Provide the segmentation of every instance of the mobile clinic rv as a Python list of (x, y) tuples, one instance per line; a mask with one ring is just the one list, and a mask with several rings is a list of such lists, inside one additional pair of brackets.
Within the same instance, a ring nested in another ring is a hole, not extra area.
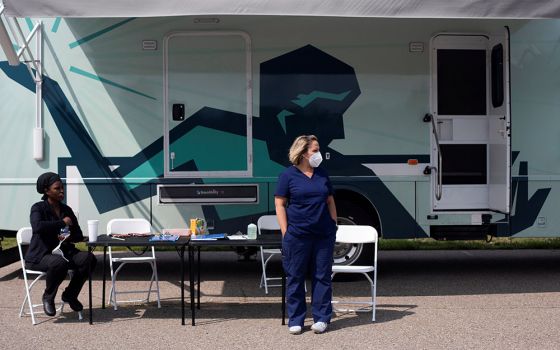
[[(1, 213), (0, 230), (13, 231), (28, 224), (29, 206), (38, 199), (34, 179), (46, 170), (57, 172), (65, 179), (68, 204), (76, 210), (81, 223), (96, 217), (102, 224), (115, 217), (146, 217), (155, 228), (186, 227), (189, 217), (204, 217), (217, 232), (241, 232), (261, 215), (274, 212), (273, 195), (278, 174), (288, 164), (287, 151), (295, 136), (314, 133), (319, 138), (325, 166), (332, 178), (340, 223), (373, 224), (384, 238), (480, 239), (489, 235), (523, 237), (559, 237), (560, 173), (560, 4), (556, 1), (399, 1), (398, 6), (386, 1), (236, 1), (126, 1), (4, 0), (0, 35), (3, 51), (0, 55), (0, 158), (3, 168), (0, 178)], [(338, 250), (336, 262), (352, 263), (363, 253), (361, 246)]]

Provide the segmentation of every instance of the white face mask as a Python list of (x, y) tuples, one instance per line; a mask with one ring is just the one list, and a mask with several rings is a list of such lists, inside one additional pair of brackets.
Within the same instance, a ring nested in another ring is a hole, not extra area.
[(310, 156), (309, 161), (310, 166), (314, 168), (318, 167), (321, 163), (323, 159), (321, 153), (319, 152), (317, 152)]

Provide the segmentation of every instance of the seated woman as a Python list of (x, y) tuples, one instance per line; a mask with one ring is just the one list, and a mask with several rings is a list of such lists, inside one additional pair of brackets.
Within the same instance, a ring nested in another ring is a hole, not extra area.
[[(58, 174), (47, 172), (38, 177), (37, 184), (37, 192), (43, 194), (42, 201), (35, 203), (31, 208), (30, 220), (33, 233), (25, 259), (27, 268), (46, 272), (46, 288), (43, 294), (43, 305), (45, 314), (53, 317), (56, 313), (54, 301), (58, 288), (67, 275), (69, 269), (75, 270), (69, 284), (61, 295), (63, 301), (68, 303), (73, 311), (82, 311), (83, 305), (78, 301), (78, 296), (83, 285), (88, 277), (88, 264), (94, 270), (96, 263), (96, 257), (90, 252), (84, 252), (77, 249), (71, 242), (78, 242), (83, 240), (83, 233), (71, 208), (63, 203), (64, 195), (64, 187)], [(61, 233), (61, 229), (69, 229), (70, 236), (60, 245), (64, 256), (51, 253), (65, 237)]]

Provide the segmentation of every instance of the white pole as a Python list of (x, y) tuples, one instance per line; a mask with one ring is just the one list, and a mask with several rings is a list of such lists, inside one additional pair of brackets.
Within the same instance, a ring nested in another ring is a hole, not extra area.
[(37, 67), (35, 76), (36, 90), (36, 126), (33, 131), (33, 158), (37, 161), (42, 161), (44, 156), (44, 132), (42, 126), (43, 113), (42, 92), (42, 22), (39, 22), (36, 32), (36, 54), (37, 64), (35, 66)]

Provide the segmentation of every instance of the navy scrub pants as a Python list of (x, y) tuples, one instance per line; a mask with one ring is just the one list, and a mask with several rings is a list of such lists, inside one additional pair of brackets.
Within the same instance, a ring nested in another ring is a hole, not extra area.
[(286, 290), (287, 310), (289, 321), (288, 326), (303, 326), (306, 314), (305, 283), (306, 274), (310, 269), (312, 277), (312, 300), (311, 304), (314, 322), (321, 322), (330, 323), (332, 311), (332, 285), (331, 280), (335, 235), (329, 236), (305, 237), (295, 236), (287, 232), (283, 239), (282, 247), (283, 265), (287, 280)]

